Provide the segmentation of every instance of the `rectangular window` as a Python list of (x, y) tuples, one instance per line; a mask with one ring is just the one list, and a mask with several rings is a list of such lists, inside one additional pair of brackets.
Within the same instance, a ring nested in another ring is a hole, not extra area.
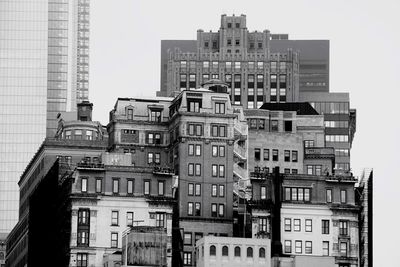
[(88, 246), (89, 244), (89, 233), (87, 229), (78, 229), (77, 238), (77, 245), (80, 246)]
[(132, 212), (127, 212), (126, 221), (127, 226), (133, 226), (134, 217), (134, 213)]
[(225, 146), (219, 146), (219, 157), (225, 157)]
[(211, 188), (211, 196), (213, 197), (217, 197), (217, 185), (213, 184)]
[(305, 140), (304, 142), (304, 146), (305, 148), (309, 148), (314, 147), (314, 140)]
[(305, 241), (305, 254), (312, 254), (312, 241)]
[(192, 264), (192, 253), (190, 252), (184, 252), (183, 254), (184, 258), (183, 259), (183, 263), (184, 265), (191, 266)]
[(112, 211), (111, 220), (111, 225), (114, 226), (118, 226), (119, 224), (119, 212), (117, 211)]
[(197, 233), (196, 231), (195, 236), (195, 242), (196, 242), (202, 238), (203, 237), (203, 233)]
[(189, 183), (188, 186), (188, 194), (189, 196), (193, 196), (194, 194), (194, 184), (193, 183)]
[(151, 110), (150, 113), (150, 121), (153, 122), (161, 122), (161, 111), (159, 110)]
[(260, 198), (262, 199), (266, 199), (266, 186), (261, 186), (260, 189)]
[(219, 177), (224, 178), (225, 176), (225, 166), (223, 165), (219, 165)]
[(113, 194), (118, 194), (119, 192), (119, 179), (113, 179), (112, 182), (113, 182), (112, 185), (112, 190)]
[(308, 232), (312, 232), (312, 220), (310, 219), (306, 219), (305, 222), (305, 231)]
[(254, 151), (254, 159), (257, 161), (261, 160), (260, 159), (261, 150), (259, 148), (255, 148)]
[(195, 195), (197, 196), (201, 196), (201, 184), (196, 184), (195, 187)]
[(96, 193), (101, 193), (102, 191), (102, 179), (98, 178), (96, 180)]
[(292, 200), (294, 201), (298, 201), (298, 188), (293, 188), (291, 189), (292, 193)]
[(195, 216), (201, 216), (201, 203), (197, 202), (195, 204)]
[(326, 189), (326, 202), (328, 203), (332, 203), (333, 199), (332, 198), (332, 189)]
[(285, 221), (284, 228), (285, 232), (290, 232), (291, 230), (291, 219), (289, 218), (285, 218), (284, 223)]
[(218, 165), (214, 164), (212, 166), (212, 177), (217, 177), (218, 175)]
[(212, 203), (211, 206), (211, 217), (217, 217), (217, 205), (216, 203)]
[(295, 253), (300, 254), (302, 253), (302, 241), (298, 240), (296, 240), (295, 243)]
[(284, 150), (284, 161), (286, 162), (290, 162), (290, 150)]
[(298, 188), (298, 201), (304, 201), (304, 188)]
[(292, 162), (297, 162), (298, 160), (298, 151), (292, 151)]
[(185, 232), (184, 235), (184, 245), (192, 245), (192, 233), (190, 232)]
[(219, 204), (219, 217), (224, 217), (225, 213), (225, 205), (223, 204)]
[(294, 219), (293, 224), (293, 229), (296, 233), (297, 230), (297, 232), (301, 231), (301, 220), (299, 219)]
[(163, 181), (158, 181), (158, 194), (159, 196), (163, 196), (165, 192), (164, 193), (165, 189), (165, 182)]
[(348, 221), (339, 221), (339, 235), (342, 235), (347, 236), (348, 234)]
[(277, 132), (279, 131), (279, 127), (278, 120), (271, 120), (271, 132)]
[(225, 195), (225, 186), (223, 185), (219, 185), (219, 197), (224, 197)]
[(191, 100), (193, 101), (188, 100), (188, 111), (191, 112), (198, 112), (196, 113), (200, 112), (201, 104), (201, 102), (199, 101), (195, 101)]
[(347, 253), (348, 249), (347, 246), (347, 242), (340, 242), (340, 256), (345, 257), (347, 257)]
[(118, 248), (118, 233), (111, 233), (111, 248)]
[(150, 193), (150, 181), (148, 180), (146, 181), (144, 181), (144, 195), (149, 195)]
[(160, 227), (164, 228), (165, 226), (165, 213), (156, 213), (156, 227)]
[(212, 149), (212, 155), (213, 157), (217, 157), (218, 155), (218, 146), (214, 146), (213, 144)]
[(154, 161), (154, 153), (152, 152), (148, 152), (147, 159), (148, 164), (152, 164)]
[(197, 144), (196, 143), (195, 150), (195, 155), (197, 156), (201, 156), (201, 145)]
[(264, 149), (263, 152), (263, 158), (265, 161), (269, 161), (269, 149)]
[(292, 244), (291, 240), (285, 240), (284, 243), (284, 253), (292, 253)]
[(195, 164), (195, 175), (197, 176), (201, 176), (201, 164)]
[(268, 225), (268, 218), (266, 217), (263, 217), (259, 218), (259, 231), (268, 232), (269, 232)]
[(278, 161), (279, 160), (278, 151), (277, 149), (273, 149), (272, 152), (272, 160), (274, 161)]
[(194, 144), (189, 144), (188, 147), (188, 155), (190, 156), (194, 156)]
[(323, 254), (321, 255), (325, 256), (329, 256), (329, 241), (323, 241), (322, 244), (322, 250)]
[(329, 234), (329, 220), (323, 220), (321, 221), (322, 227), (322, 234)]
[(127, 194), (133, 194), (134, 190), (134, 180), (132, 179), (128, 179), (127, 182)]
[(347, 191), (345, 190), (341, 190), (341, 203), (347, 203)]
[(188, 166), (188, 174), (189, 176), (193, 176), (194, 174), (194, 164), (193, 163), (189, 163)]
[(80, 267), (87, 267), (88, 265), (88, 254), (86, 253), (77, 253), (77, 265), (75, 266)]
[(305, 201), (309, 202), (310, 200), (310, 194), (311, 196), (310, 191), (312, 189), (308, 188), (304, 188), (304, 201)]
[(78, 226), (87, 225), (89, 225), (90, 219), (90, 210), (86, 209), (79, 209), (78, 212)]
[(218, 114), (225, 114), (225, 103), (215, 103), (215, 113)]
[(290, 169), (289, 168), (285, 168), (284, 171), (285, 174), (290, 174)]
[(87, 178), (81, 178), (81, 192), (85, 193), (87, 192), (88, 180)]
[(188, 211), (188, 216), (193, 216), (193, 202), (188, 202), (188, 210), (187, 213)]

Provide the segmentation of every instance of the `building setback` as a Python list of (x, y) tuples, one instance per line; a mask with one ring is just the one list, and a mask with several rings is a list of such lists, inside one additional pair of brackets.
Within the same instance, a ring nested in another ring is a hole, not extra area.
[(14, 1), (0, 1), (0, 32), (1, 36), (0, 55), (7, 55), (1, 57), (0, 80), (0, 210), (0, 237), (7, 235), (18, 221), (18, 187), (17, 183), (24, 169), (46, 136), (53, 137), (57, 128), (57, 113), (68, 111), (75, 111), (77, 103), (88, 99), (89, 29), (89, 0), (74, 0), (68, 1), (46, 0), (31, 0), (25, 1), (18, 0)]

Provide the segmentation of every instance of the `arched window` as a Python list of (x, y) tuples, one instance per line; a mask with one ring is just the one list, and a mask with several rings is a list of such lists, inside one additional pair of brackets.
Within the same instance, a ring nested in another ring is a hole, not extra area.
[(228, 248), (227, 246), (223, 246), (222, 249), (222, 256), (228, 256), (229, 255)]
[(240, 257), (241, 255), (241, 251), (240, 247), (236, 246), (234, 250), (234, 256), (236, 257)]
[(252, 258), (253, 256), (253, 249), (250, 247), (248, 247), (247, 250), (247, 257), (248, 257)]
[(265, 258), (265, 249), (264, 248), (260, 248), (259, 251), (259, 258)]
[(213, 245), (211, 245), (210, 248), (210, 256), (216, 256), (216, 247)]

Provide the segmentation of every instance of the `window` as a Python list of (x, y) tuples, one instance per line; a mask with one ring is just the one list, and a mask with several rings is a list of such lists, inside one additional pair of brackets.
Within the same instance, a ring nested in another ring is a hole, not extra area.
[(225, 114), (225, 103), (215, 103), (215, 113), (218, 114)]
[(147, 159), (148, 164), (152, 164), (154, 161), (154, 153), (152, 152), (148, 152)]
[(193, 136), (201, 136), (202, 134), (202, 125), (200, 124), (188, 124), (188, 128), (189, 130), (188, 135)]
[(219, 146), (219, 156), (221, 157), (225, 157), (225, 146)]
[(86, 253), (77, 253), (77, 265), (75, 266), (82, 267), (87, 267), (88, 265), (88, 254)]
[(347, 249), (348, 251), (347, 246), (347, 242), (340, 242), (340, 256), (345, 257), (347, 257)]
[(284, 253), (292, 253), (292, 244), (291, 240), (285, 240), (284, 243)]
[(341, 190), (341, 203), (346, 203), (347, 201), (347, 191), (345, 190)]
[(201, 156), (201, 145), (197, 144), (195, 146), (195, 155), (197, 156)]
[(111, 181), (113, 181), (112, 186), (112, 190), (113, 194), (118, 194), (119, 192), (119, 179), (117, 178), (115, 178)]
[(193, 203), (192, 202), (188, 202), (188, 214), (189, 216), (193, 216)]
[(259, 231), (268, 232), (269, 232), (268, 222), (268, 218), (266, 217), (260, 217), (259, 220)]
[(225, 166), (223, 165), (219, 165), (219, 177), (224, 178), (225, 176)]
[(212, 125), (211, 128), (211, 135), (214, 137), (225, 137), (226, 135), (226, 126), (222, 125)]
[(195, 175), (197, 176), (201, 176), (201, 164), (195, 164)]
[(304, 143), (304, 147), (307, 148), (314, 147), (314, 140), (305, 140)]
[(227, 23), (227, 27), (230, 28), (232, 28), (232, 23)]
[(295, 243), (295, 253), (301, 254), (302, 252), (302, 241), (298, 240), (296, 240)]
[(163, 181), (158, 181), (158, 194), (159, 196), (163, 196), (165, 192), (164, 193), (165, 189), (165, 182)]
[(312, 241), (305, 241), (305, 254), (312, 254)]
[(217, 177), (218, 175), (218, 165), (214, 164), (212, 166), (212, 175), (213, 177)]
[(217, 185), (213, 184), (211, 190), (211, 196), (213, 197), (217, 197)]
[(272, 160), (274, 161), (278, 161), (279, 160), (278, 151), (277, 149), (273, 149), (272, 152)]
[(210, 256), (216, 256), (216, 247), (213, 245), (211, 245), (210, 248)]
[(127, 182), (127, 194), (133, 194), (134, 190), (134, 180), (132, 179), (128, 179)]
[(259, 148), (255, 148), (254, 151), (254, 159), (257, 161), (261, 160), (260, 159), (260, 155), (261, 151), (260, 153), (261, 150)]
[(296, 169), (292, 169), (292, 174), (298, 174), (298, 170)]
[(201, 196), (201, 184), (196, 184), (195, 187), (195, 195), (197, 196)]
[(312, 232), (312, 220), (310, 219), (306, 219), (305, 222), (305, 231), (308, 232)]
[(96, 181), (96, 193), (101, 193), (102, 191), (102, 180), (101, 178), (97, 178)]
[(194, 154), (194, 144), (189, 144), (188, 147), (188, 154), (189, 156), (193, 156)]
[(322, 227), (322, 234), (329, 234), (329, 220), (323, 220), (321, 221)]
[(329, 241), (323, 241), (322, 244), (322, 248), (323, 256), (329, 256)]
[(196, 113), (200, 112), (201, 105), (201, 101), (197, 100), (196, 101), (192, 100), (188, 100), (188, 111), (191, 112), (198, 112)]
[(180, 68), (186, 68), (187, 66), (187, 61), (180, 61)]
[(193, 163), (189, 163), (188, 166), (188, 174), (189, 176), (193, 176), (194, 174), (194, 164)]
[(297, 162), (298, 160), (298, 151), (292, 151), (292, 162)]
[[(292, 121), (284, 121), (285, 132), (292, 132)], [(282, 98), (282, 88), (280, 93), (281, 95)], [(287, 92), (283, 93), (286, 94), (286, 93)]]
[(310, 201), (310, 188), (304, 188), (304, 201)]
[(111, 248), (118, 248), (118, 233), (111, 233)]
[(241, 257), (241, 251), (240, 247), (236, 246), (234, 249), (234, 256), (237, 257)]
[(151, 110), (150, 113), (150, 121), (155, 122), (161, 122), (161, 111), (159, 110)]
[(150, 182), (151, 181), (147, 180), (145, 181), (144, 182), (144, 195), (149, 195), (150, 193)]
[(348, 221), (339, 221), (339, 235), (342, 235), (347, 236), (348, 234)]
[(165, 213), (156, 213), (156, 227), (160, 227), (164, 228), (165, 226)]
[(134, 217), (134, 213), (132, 212), (127, 212), (126, 221), (127, 226), (133, 226)]
[(290, 162), (290, 150), (284, 150), (284, 161), (286, 162)]
[(190, 232), (185, 232), (184, 235), (184, 245), (192, 245), (192, 233)]
[(119, 224), (119, 212), (117, 211), (112, 211), (111, 220), (111, 225), (114, 226), (118, 226)]
[(260, 189), (260, 198), (262, 199), (266, 199), (266, 186), (261, 186)]
[(225, 195), (225, 186), (223, 185), (219, 185), (219, 197), (224, 197)]
[(297, 232), (301, 231), (301, 220), (299, 219), (294, 219), (294, 222), (293, 220), (294, 226), (293, 224), (294, 231), (298, 231)]
[(227, 46), (231, 46), (232, 44), (232, 40), (231, 39), (227, 39)]
[(192, 253), (190, 252), (184, 252), (183, 255), (184, 256), (183, 260), (183, 264), (186, 265), (192, 265)]
[(211, 217), (217, 217), (217, 204), (213, 203), (211, 205)]
[(284, 231), (286, 232), (290, 232), (291, 230), (291, 219), (289, 218), (285, 218), (284, 223), (285, 221), (284, 226)]
[(86, 193), (87, 191), (88, 179), (86, 178), (81, 178), (81, 192)]
[(213, 144), (212, 149), (212, 155), (213, 157), (217, 157), (218, 155), (218, 146), (214, 146)]
[(263, 158), (265, 161), (269, 161), (269, 149), (264, 149), (263, 152)]
[(194, 184), (193, 183), (189, 183), (188, 186), (188, 194), (189, 196), (193, 196), (194, 194)]
[(252, 258), (253, 256), (253, 248), (252, 247), (248, 247), (247, 250), (247, 256), (248, 258)]
[(277, 132), (279, 131), (278, 120), (271, 120), (271, 132)]
[(79, 226), (84, 225), (89, 225), (89, 222), (90, 210), (86, 209), (79, 209), (78, 212), (78, 224)]
[(265, 251), (265, 249), (264, 248), (260, 248), (259, 251), (259, 258), (266, 258)]
[(225, 205), (223, 204), (219, 204), (219, 217), (224, 217), (225, 213)]
[(223, 246), (222, 249), (222, 256), (229, 256), (229, 250), (227, 246)]
[(202, 238), (203, 237), (203, 233), (197, 233), (196, 231), (195, 236), (195, 242), (196, 242)]
[(195, 216), (201, 216), (201, 203), (197, 202), (195, 204)]
[(313, 175), (314, 174), (314, 170), (313, 165), (307, 165), (307, 174), (309, 175)]
[(263, 45), (260, 41), (258, 44), (258, 48), (260, 49), (264, 46)]
[[(207, 41), (205, 42), (204, 43), (204, 47), (207, 48), (209, 47), (209, 42)], [(203, 61), (203, 63), (204, 63), (204, 62)]]

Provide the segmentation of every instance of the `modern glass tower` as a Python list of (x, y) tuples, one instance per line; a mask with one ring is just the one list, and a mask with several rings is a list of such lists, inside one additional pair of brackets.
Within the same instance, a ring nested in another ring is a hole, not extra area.
[(18, 180), (24, 169), (46, 136), (54, 136), (57, 125), (57, 116), (58, 112), (75, 111), (77, 103), (88, 99), (88, 62), (89, 28), (89, 0), (1, 0), (0, 5), (0, 239), (9, 233), (18, 220)]

